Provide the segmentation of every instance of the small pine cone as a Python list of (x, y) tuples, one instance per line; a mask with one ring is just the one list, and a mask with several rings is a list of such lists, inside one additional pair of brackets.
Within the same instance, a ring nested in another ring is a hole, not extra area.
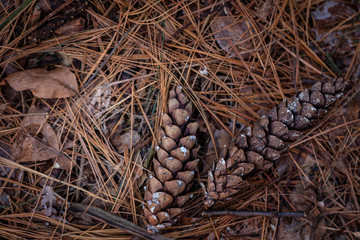
[(159, 146), (156, 147), (156, 156), (153, 162), (154, 170), (154, 174), (149, 176), (148, 187), (144, 198), (145, 200), (144, 213), (148, 226), (149, 230), (157, 232), (166, 225), (170, 225), (170, 219), (182, 212), (182, 207), (190, 197), (187, 192), (191, 186), (199, 160), (197, 157), (198, 148), (196, 138), (196, 134), (198, 127), (198, 122), (189, 122), (190, 116), (192, 112), (192, 104), (183, 92), (181, 87), (177, 87), (175, 90), (171, 90), (169, 94), (168, 107), (168, 112), (163, 114), (159, 137)]
[(222, 200), (238, 192), (239, 190), (239, 185), (244, 183), (242, 177), (253, 171), (268, 171), (273, 165), (273, 161), (278, 159), (283, 151), (287, 149), (287, 142), (298, 139), (301, 135), (303, 130), (308, 127), (315, 118), (321, 116), (327, 112), (326, 108), (336, 101), (343, 93), (346, 83), (341, 77), (335, 80), (324, 82), (318, 82), (308, 89), (289, 99), (284, 99), (282, 103), (270, 110), (268, 114), (257, 121), (253, 127), (247, 127), (237, 136), (233, 145), (223, 151), (221, 158), (213, 166), (208, 175), (208, 182), (206, 190), (206, 195), (205, 206), (208, 207), (212, 206), (216, 200)]

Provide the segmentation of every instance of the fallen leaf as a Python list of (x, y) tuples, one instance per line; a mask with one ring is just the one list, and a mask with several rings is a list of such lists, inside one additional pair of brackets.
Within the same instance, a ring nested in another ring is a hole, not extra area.
[(251, 220), (247, 220), (244, 224), (239, 232), (242, 235), (248, 235), (257, 234), (261, 232), (261, 221), (258, 219), (255, 219)]
[(125, 148), (129, 148), (131, 146), (129, 145), (134, 146), (140, 141), (141, 137), (139, 133), (137, 131), (133, 130), (128, 130), (128, 131), (121, 135), (113, 134), (111, 138), (111, 142), (118, 153), (123, 153)]
[(307, 229), (305, 224), (295, 219), (291, 220), (291, 222), (290, 223), (284, 220), (285, 219), (280, 219), (280, 224), (278, 225), (277, 234), (277, 239), (284, 240), (300, 240), (305, 239), (303, 240), (308, 240), (310, 236), (310, 233)]
[(40, 211), (41, 214), (42, 212), (45, 216), (49, 216), (56, 215), (57, 213), (56, 208), (55, 210), (54, 206), (63, 207), (65, 204), (65, 199), (63, 198), (55, 192), (51, 186), (45, 186), (43, 192), (41, 196), (41, 204), (38, 206), (44, 210)]
[(312, 239), (322, 239), (323, 235), (327, 232), (325, 218), (322, 218), (318, 224), (316, 226), (315, 230), (313, 234), (314, 235)]
[(295, 207), (297, 211), (309, 211), (315, 207), (313, 206), (317, 204), (317, 197), (315, 191), (310, 188), (306, 189), (305, 190), (301, 184), (297, 185), (295, 189), (290, 193), (289, 200), (294, 207)]
[[(54, 168), (70, 170), (72, 166), (71, 160), (61, 155), (60, 148), (60, 142), (58, 137), (55, 132), (47, 122), (45, 115), (27, 115), (21, 123), (21, 127), (13, 145), (11, 149), (11, 154), (17, 162), (36, 162), (48, 160), (56, 157)], [(43, 113), (45, 112), (34, 107), (30, 109), (29, 113)], [(41, 133), (41, 142), (36, 138), (36, 134), (37, 132)]]
[(54, 31), (56, 34), (61, 35), (65, 35), (78, 32), (84, 29), (85, 25), (85, 19), (83, 18), (77, 18), (65, 24)]
[(336, 25), (350, 16), (356, 13), (356, 11), (348, 5), (347, 5), (343, 3), (332, 1), (325, 1), (314, 11), (312, 13), (316, 24), (320, 26), (322, 28), (330, 27)]
[(0, 196), (0, 202), (2, 205), (9, 206), (11, 205), (11, 200), (8, 194), (4, 193), (3, 192)]
[(221, 48), (225, 51), (229, 53), (229, 57), (236, 57), (236, 55), (233, 49), (232, 51), (233, 44), (237, 50), (242, 56), (243, 58), (247, 58), (250, 56), (250, 52), (254, 51), (253, 39), (250, 38), (251, 36), (250, 32), (252, 28), (250, 27), (251, 25), (248, 21), (244, 20), (239, 20), (233, 17), (229, 16), (219, 16), (212, 21), (210, 25), (211, 29), (214, 34), (214, 37)]
[(317, 166), (316, 160), (315, 159), (311, 154), (307, 154), (303, 161), (301, 163), (301, 167), (304, 173), (309, 177), (313, 172), (313, 168)]
[(352, 171), (348, 169), (350, 165), (348, 160), (349, 156), (349, 153), (345, 153), (337, 158), (334, 162), (335, 162), (334, 167), (343, 174), (345, 175), (350, 174), (348, 173)]
[(266, 0), (263, 2), (258, 2), (257, 11), (255, 13), (261, 20), (266, 21), (266, 20), (270, 15), (271, 17), (272, 12), (274, 11), (275, 7), (273, 0)]
[(41, 98), (64, 98), (74, 96), (78, 94), (78, 86), (76, 80), (76, 76), (69, 69), (64, 67), (60, 67), (50, 71), (41, 68), (21, 71), (19, 71), (8, 76), (5, 79), (14, 90), (19, 91), (30, 90), (35, 96)]
[(17, 138), (15, 143), (11, 152), (12, 155), (15, 156), (17, 162), (39, 161), (43, 161), (58, 156), (56, 152), (51, 149), (47, 148), (43, 143), (31, 137), (22, 134), (22, 135)]
[(326, 50), (326, 61), (328, 65), (332, 66), (333, 71), (337, 71), (339, 75), (342, 71), (346, 71), (351, 62), (353, 55), (355, 54), (357, 43), (356, 39), (360, 36), (360, 29), (352, 27), (357, 21), (356, 16), (346, 22), (346, 20), (358, 13), (358, 9), (353, 9), (354, 5), (339, 2), (331, 1), (325, 1), (317, 7), (315, 11), (312, 11), (312, 15), (314, 20), (314, 26), (312, 29), (316, 36), (316, 40), (318, 43), (320, 48)]

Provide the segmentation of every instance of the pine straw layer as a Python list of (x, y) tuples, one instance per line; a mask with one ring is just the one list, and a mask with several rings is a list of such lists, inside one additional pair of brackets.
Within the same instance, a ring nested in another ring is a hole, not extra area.
[[(336, 76), (334, 68), (327, 60), (328, 46), (316, 38), (311, 14), (322, 1), (276, 1), (267, 17), (261, 20), (256, 13), (264, 2), (244, 1), (94, 1), (89, 2), (81, 14), (86, 20), (86, 29), (63, 36), (52, 36), (36, 44), (28, 42), (27, 37), (35, 29), (27, 28), (36, 1), (12, 1), (7, 5), (2, 1), (0, 38), (1, 79), (6, 76), (6, 68), (33, 54), (56, 52), (71, 62), (70, 68), (76, 75), (80, 85), (80, 96), (66, 99), (50, 100), (35, 98), (27, 90), (12, 101), (3, 89), (0, 101), (2, 114), (0, 135), (2, 149), (13, 144), (21, 122), (31, 106), (39, 106), (49, 112), (48, 121), (61, 139), (61, 146), (69, 146), (63, 152), (75, 165), (69, 172), (53, 170), (49, 161), (20, 163), (8, 156), (1, 155), (0, 220), (0, 236), (7, 239), (43, 238), (86, 239), (127, 239), (131, 237), (128, 233), (99, 221), (74, 214), (63, 208), (57, 208), (57, 214), (46, 216), (38, 212), (45, 184), (50, 185), (67, 203), (79, 202), (100, 207), (142, 226), (143, 215), (141, 206), (146, 179), (156, 141), (156, 133), (168, 91), (174, 85), (182, 85), (198, 110), (193, 117), (204, 123), (200, 140), (202, 146), (203, 166), (198, 172), (196, 183), (192, 189), (194, 196), (185, 206), (177, 224), (165, 230), (165, 235), (174, 238), (235, 236), (244, 232), (239, 231), (256, 222), (256, 227), (246, 234), (248, 238), (262, 239), (275, 237), (281, 225), (289, 226), (293, 219), (244, 218), (229, 216), (207, 218), (200, 216), (203, 209), (203, 195), (199, 183), (207, 180), (206, 172), (210, 165), (205, 158), (207, 145), (214, 140), (213, 130), (224, 129), (233, 137), (242, 125), (250, 125), (266, 110), (315, 81)], [(360, 197), (359, 100), (354, 96), (359, 87), (356, 82), (346, 95), (319, 124), (304, 137), (292, 145), (273, 171), (255, 175), (249, 180), (250, 184), (231, 200), (216, 205), (214, 209), (269, 211), (287, 211), (306, 210), (313, 218), (300, 220), (298, 226), (304, 226), (311, 233), (324, 218), (326, 231), (322, 238), (333, 239), (341, 235), (352, 240), (360, 231)], [(253, 50), (245, 57), (234, 45), (232, 57), (218, 45), (210, 26), (225, 10), (236, 18), (236, 23), (243, 23), (239, 16), (243, 16), (253, 28), (241, 41), (252, 42)], [(357, 78), (360, 44), (350, 33), (360, 26), (356, 14), (335, 23), (328, 32), (340, 30), (354, 42), (347, 55), (332, 52), (333, 59), (349, 58), (348, 66), (341, 69), (346, 80)], [(108, 140), (129, 131), (139, 133), (142, 140), (120, 154)], [(112, 100), (105, 109), (90, 110), (86, 107), (100, 90), (103, 100)], [(314, 198), (292, 200), (293, 190), (303, 196), (309, 195)], [(209, 74), (202, 74), (205, 68)]]

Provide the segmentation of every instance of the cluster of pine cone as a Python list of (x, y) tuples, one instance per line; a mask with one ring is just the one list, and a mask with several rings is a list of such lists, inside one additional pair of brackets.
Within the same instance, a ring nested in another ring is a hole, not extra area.
[[(341, 78), (324, 82), (318, 82), (308, 89), (289, 99), (284, 99), (282, 103), (270, 110), (268, 114), (257, 121), (253, 127), (247, 127), (238, 135), (233, 144), (221, 152), (221, 158), (216, 162), (208, 173), (208, 180), (205, 195), (205, 206), (210, 207), (218, 200), (223, 200), (238, 192), (244, 176), (255, 171), (266, 171), (273, 167), (273, 161), (279, 158), (282, 152), (287, 149), (287, 143), (298, 139), (301, 135), (303, 130), (310, 126), (314, 119), (326, 113), (326, 108), (336, 101), (342, 94), (347, 83)], [(160, 144), (156, 150), (156, 157), (153, 161), (154, 174), (149, 176), (148, 187), (145, 196), (144, 212), (149, 230), (157, 231), (170, 224), (170, 220), (182, 211), (182, 207), (191, 196), (187, 193), (193, 180), (195, 172), (199, 162), (197, 155), (199, 148), (196, 141), (196, 134), (199, 123), (190, 121), (192, 110), (192, 104), (183, 92), (180, 86), (174, 90), (170, 90), (167, 113), (163, 113), (162, 124), (159, 135)]]

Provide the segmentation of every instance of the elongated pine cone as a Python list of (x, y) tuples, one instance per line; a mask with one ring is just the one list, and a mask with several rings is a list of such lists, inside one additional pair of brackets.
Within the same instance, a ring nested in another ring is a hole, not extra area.
[(147, 191), (145, 193), (145, 200), (144, 213), (147, 223), (147, 229), (157, 232), (166, 225), (171, 225), (170, 219), (182, 212), (182, 207), (190, 197), (187, 193), (194, 178), (195, 172), (198, 165), (197, 153), (199, 148), (197, 145), (196, 134), (198, 127), (198, 122), (189, 122), (192, 111), (192, 104), (183, 92), (181, 87), (177, 87), (176, 89), (169, 92), (168, 109), (167, 113), (164, 113), (162, 117), (162, 124), (159, 135), (159, 146), (156, 147), (156, 157), (153, 161), (154, 175), (149, 175)]
[(238, 192), (240, 184), (244, 182), (242, 177), (253, 171), (259, 170), (268, 171), (273, 165), (273, 161), (279, 158), (281, 153), (287, 149), (287, 142), (298, 139), (301, 135), (301, 131), (308, 127), (315, 118), (324, 114), (327, 112), (326, 108), (336, 101), (343, 93), (346, 83), (342, 78), (322, 83), (318, 82), (312, 86), (310, 90), (306, 89), (290, 99), (284, 99), (282, 103), (270, 110), (268, 114), (257, 121), (254, 126), (245, 128), (236, 138), (233, 144), (222, 152), (219, 160), (214, 163), (213, 167), (208, 173), (208, 181), (205, 194), (206, 195), (205, 206), (208, 207), (212, 206), (216, 200), (222, 200)]

